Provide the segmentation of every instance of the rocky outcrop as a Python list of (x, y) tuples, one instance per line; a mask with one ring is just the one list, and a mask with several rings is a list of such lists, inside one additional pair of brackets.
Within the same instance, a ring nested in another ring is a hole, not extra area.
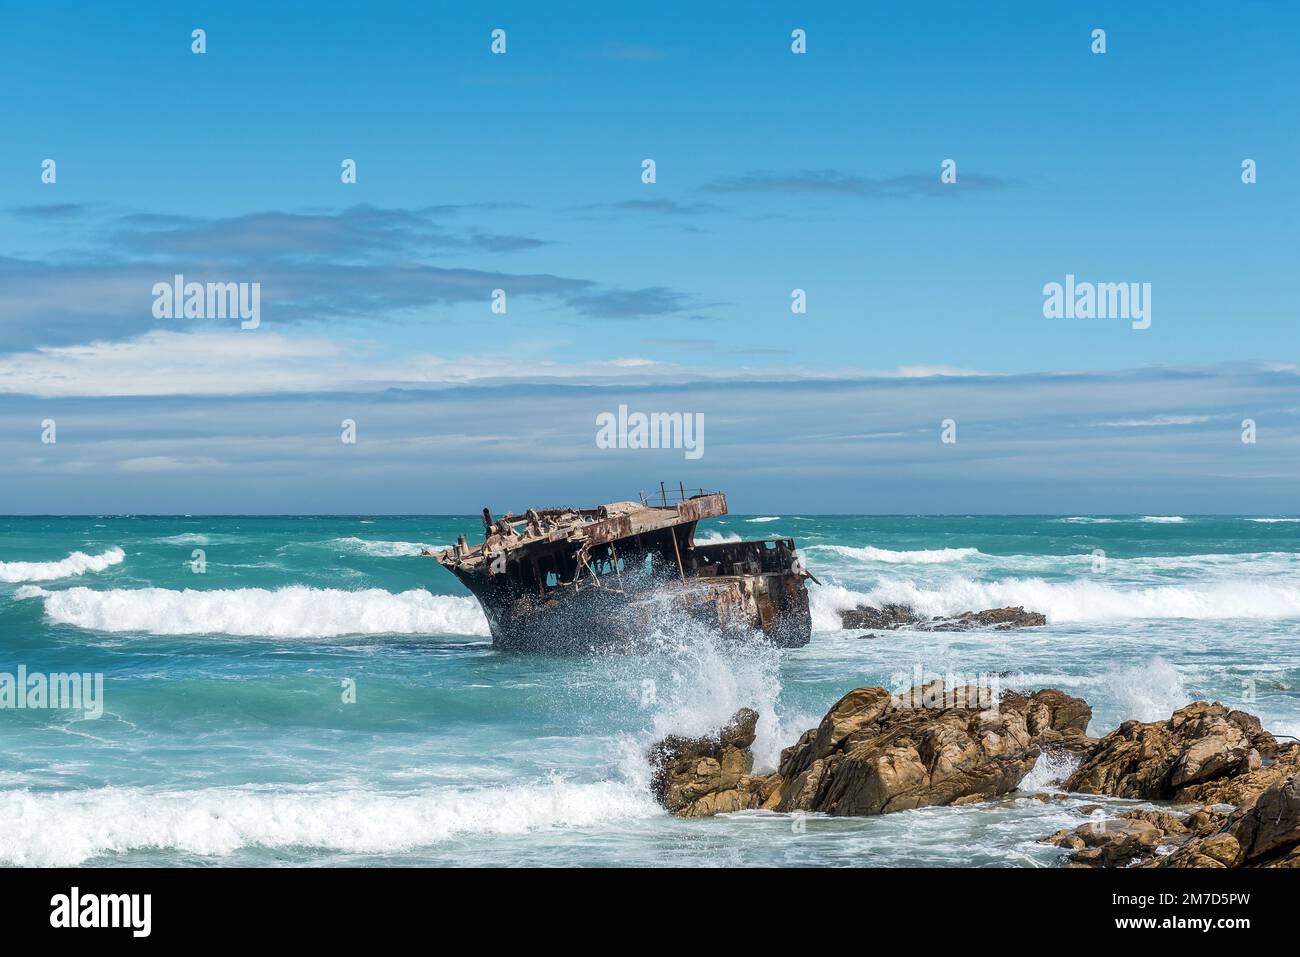
[(843, 627), (849, 629), (894, 630), (910, 626), (920, 631), (963, 631), (978, 628), (991, 628), (999, 630), (1047, 625), (1045, 614), (1030, 612), (1019, 606), (965, 612), (954, 617), (936, 616), (925, 620), (907, 605), (887, 604), (880, 608), (861, 606), (839, 612)]
[[(1300, 866), (1300, 745), (1280, 746), (1254, 716), (1216, 703), (1196, 702), (1175, 712), (1167, 721), (1144, 723), (1130, 720), (1102, 739), (1065, 783), (1066, 790), (1206, 806), (1183, 818), (1161, 811), (1140, 811), (1058, 832), (1045, 841), (1072, 849), (1070, 861), (1075, 865), (1214, 868), (1250, 866)], [(1156, 830), (1133, 826), (1130, 819), (1140, 819)], [(1219, 809), (1224, 805), (1237, 805), (1229, 814)]]
[[(1084, 761), (1065, 783), (1065, 789), (1127, 798), (1176, 802), (1183, 808), (1133, 810), (1056, 832), (1043, 841), (1070, 850), (1070, 865), (1092, 867), (1300, 867), (1300, 743), (1281, 747), (1253, 715), (1198, 701), (1161, 722), (1127, 722), (1099, 741), (1086, 737), (1091, 710), (1085, 702), (1053, 688), (1029, 694), (1006, 692), (995, 701), (990, 688), (949, 688), (937, 680), (897, 696), (880, 687), (857, 688), (840, 699), (820, 722), (783, 751), (776, 772), (754, 775), (752, 750), (759, 714), (742, 708), (717, 735), (703, 738), (667, 737), (651, 748), (652, 788), (658, 801), (679, 817), (698, 817), (755, 808), (785, 812), (812, 811), (835, 815), (871, 815), (927, 806), (967, 804), (1014, 792), (1044, 750), (1058, 748), (1085, 753)], [(1104, 806), (1090, 805), (1079, 810), (1096, 815)], [(1186, 813), (1187, 804), (1207, 805)]]
[(1011, 793), (1033, 767), (1041, 752), (1040, 740), (1055, 742), (1082, 734), (1091, 712), (1085, 703), (1055, 690), (994, 700), (989, 688), (967, 687), (948, 689), (939, 680), (897, 696), (880, 687), (859, 688), (840, 698), (819, 724), (783, 751), (776, 773), (754, 776), (747, 744), (753, 741), (753, 712), (741, 711), (716, 739), (666, 739), (651, 750), (656, 795), (664, 806), (681, 816), (704, 816), (722, 811), (761, 808), (785, 812), (814, 811), (835, 815), (872, 815), (919, 807), (969, 803)]
[(1129, 798), (1181, 801), (1204, 800), (1231, 779), (1261, 769), (1264, 758), (1277, 754), (1277, 741), (1262, 728), (1257, 718), (1242, 711), (1233, 711), (1218, 703), (1196, 702), (1175, 712), (1167, 721), (1146, 723), (1128, 721), (1102, 739), (1065, 783), (1067, 790)]

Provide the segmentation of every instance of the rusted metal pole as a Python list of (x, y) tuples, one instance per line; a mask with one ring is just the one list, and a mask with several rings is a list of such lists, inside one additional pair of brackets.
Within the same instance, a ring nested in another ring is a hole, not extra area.
[(685, 582), (684, 568), (676, 534), (676, 528), (671, 526), (669, 530), (674, 544), (674, 549), (681, 579)]
[(613, 542), (611, 541), (609, 546), (617, 578), (621, 590), (622, 586), (621, 569), (619, 569), (617, 552)]

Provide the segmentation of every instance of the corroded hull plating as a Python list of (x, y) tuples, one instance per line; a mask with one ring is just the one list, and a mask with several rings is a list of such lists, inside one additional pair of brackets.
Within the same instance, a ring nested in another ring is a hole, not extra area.
[(799, 647), (808, 643), (812, 632), (806, 588), (802, 579), (792, 574), (735, 576), (705, 580), (671, 581), (636, 592), (596, 589), (539, 600), (509, 597), (475, 579), (458, 576), (480, 602), (489, 621), (494, 644), (505, 649), (537, 653), (572, 653), (615, 647), (632, 648), (664, 626), (671, 627), (673, 616), (679, 614), (733, 639), (764, 638), (781, 647)]

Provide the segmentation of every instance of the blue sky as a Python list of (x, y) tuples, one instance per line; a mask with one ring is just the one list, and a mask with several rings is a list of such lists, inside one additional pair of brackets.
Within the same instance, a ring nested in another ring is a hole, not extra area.
[[(477, 509), (480, 486), (450, 473), (490, 469), (496, 495), (619, 498), (661, 476), (745, 491), (739, 510), (992, 511), (1152, 511), (1151, 487), (1189, 511), (1294, 511), (1300, 439), (1295, 96), (1297, 12), (1291, 4), (853, 4), (655, 5), (251, 4), (50, 5), (8, 10), (0, 40), (0, 80), (8, 92), (0, 165), (0, 448), (11, 511), (452, 511)], [(595, 450), (592, 420), (623, 401), (706, 414), (710, 452), (698, 463), (635, 450)], [(150, 288), (178, 271), (191, 279), (262, 283), (262, 326), (247, 332), (220, 320), (154, 319)], [(1086, 281), (1151, 283), (1152, 325), (1044, 319), (1041, 287), (1070, 273)], [(358, 446), (315, 450), (350, 407), (362, 428)], [(933, 449), (944, 417), (971, 421), (955, 448)], [(507, 436), (541, 461), (502, 455), (486, 436)], [(40, 420), (60, 421), (58, 448), (39, 445)], [(1242, 418), (1261, 420), (1256, 446), (1239, 442)], [(808, 314), (790, 313), (791, 289), (807, 290)], [(790, 53), (791, 29), (807, 30), (807, 55)], [(491, 289), (507, 290), (508, 314), (490, 312)], [(939, 184), (940, 163), (957, 160), (958, 183)], [(507, 54), (490, 54), (492, 29), (506, 29)], [(357, 160), (358, 182), (340, 183), (342, 159)], [(1242, 159), (1257, 161), (1259, 182), (1241, 184)], [(192, 54), (190, 31), (206, 29), (208, 53)], [(40, 182), (43, 159), (57, 160), (57, 184)], [(1107, 53), (1092, 54), (1090, 32), (1106, 29)], [(641, 183), (642, 159), (656, 160), (657, 183)]]

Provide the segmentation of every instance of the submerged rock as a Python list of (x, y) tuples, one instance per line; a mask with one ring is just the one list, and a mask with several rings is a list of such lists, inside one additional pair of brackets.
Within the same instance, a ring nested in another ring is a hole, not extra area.
[(1033, 767), (1044, 745), (1081, 733), (1091, 713), (1086, 703), (1055, 690), (994, 700), (988, 687), (946, 688), (940, 680), (896, 696), (880, 687), (859, 688), (840, 698), (819, 724), (783, 751), (776, 773), (752, 776), (752, 728), (757, 716), (747, 709), (738, 713), (716, 739), (664, 739), (650, 751), (657, 799), (674, 814), (694, 817), (749, 808), (762, 808), (784, 812), (813, 811), (834, 815), (872, 815), (919, 807), (969, 803), (1011, 793)]
[(960, 631), (988, 627), (999, 630), (1046, 625), (1046, 616), (1040, 613), (1027, 611), (1021, 606), (965, 612), (955, 617), (936, 616), (929, 619), (922, 618), (908, 605), (888, 604), (878, 608), (871, 606), (861, 606), (839, 612), (843, 628), (894, 630), (910, 626), (923, 631)]
[(1294, 774), (1254, 795), (1245, 804), (1228, 814), (1212, 809), (1203, 809), (1183, 818), (1161, 811), (1132, 811), (1109, 820), (1090, 822), (1075, 829), (1064, 829), (1042, 840), (1073, 851), (1068, 860), (1076, 866), (1126, 866), (1175, 868), (1300, 867), (1300, 774)]
[(920, 626), (921, 630), (934, 631), (958, 631), (991, 626), (996, 630), (1007, 630), (1016, 628), (1045, 626), (1047, 623), (1045, 614), (1027, 611), (1021, 606), (985, 610), (976, 612), (969, 611), (950, 619), (935, 618)]
[(1135, 859), (1152, 854), (1165, 834), (1158, 825), (1142, 819), (1115, 818), (1099, 821), (1091, 821), (1076, 828), (1058, 831), (1043, 842), (1072, 849), (1071, 861), (1077, 864), (1112, 866), (1126, 865)]
[(840, 612), (843, 627), (850, 629), (875, 629), (892, 630), (916, 623), (922, 620), (906, 605), (888, 604), (880, 608), (869, 606), (861, 606)]

